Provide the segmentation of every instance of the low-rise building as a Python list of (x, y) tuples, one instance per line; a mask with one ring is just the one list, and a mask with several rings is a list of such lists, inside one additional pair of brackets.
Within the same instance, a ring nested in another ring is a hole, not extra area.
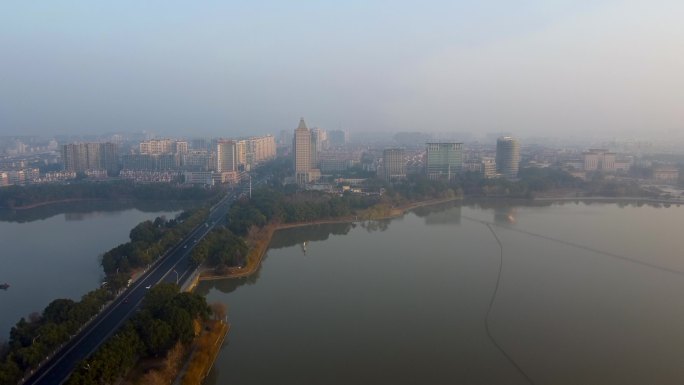
[(679, 171), (677, 168), (670, 166), (662, 166), (654, 169), (653, 174), (654, 180), (665, 183), (674, 183), (678, 182), (679, 178)]

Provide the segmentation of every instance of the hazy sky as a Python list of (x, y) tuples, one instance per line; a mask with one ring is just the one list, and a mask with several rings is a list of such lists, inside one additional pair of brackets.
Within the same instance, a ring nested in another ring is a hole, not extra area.
[(252, 133), (274, 133), (295, 128), (301, 115), (311, 124), (327, 129), (370, 130), (470, 131), (476, 133), (506, 131), (521, 135), (565, 135), (569, 132), (615, 134), (684, 132), (684, 4), (681, 0), (621, 1), (588, 0), (354, 1), (50, 1), (8, 0), (0, 2), (0, 134), (96, 133), (114, 131), (150, 131), (164, 135), (191, 134), (224, 136)]

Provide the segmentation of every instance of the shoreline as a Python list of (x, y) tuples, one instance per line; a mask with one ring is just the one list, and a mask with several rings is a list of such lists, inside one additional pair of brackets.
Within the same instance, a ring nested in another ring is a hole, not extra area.
[(547, 202), (560, 201), (602, 201), (610, 203), (611, 202), (640, 202), (649, 203), (672, 204), (684, 204), (684, 199), (668, 199), (644, 197), (605, 197), (599, 196), (589, 197), (583, 196), (585, 197), (541, 197), (530, 199), (533, 201)]
[(214, 270), (206, 267), (198, 276), (195, 283), (190, 286), (192, 291), (199, 282), (216, 280), (242, 278), (248, 277), (255, 273), (261, 265), (263, 257), (269, 249), (272, 238), (276, 231), (287, 229), (327, 224), (354, 223), (369, 220), (383, 220), (397, 218), (416, 208), (455, 201), (499, 200), (503, 199), (528, 202), (604, 202), (608, 203), (629, 202), (663, 204), (684, 204), (684, 200), (671, 200), (643, 197), (546, 197), (525, 198), (495, 197), (466, 197), (461, 196), (455, 197), (429, 200), (416, 202), (397, 207), (389, 207), (387, 212), (378, 216), (368, 215), (361, 215), (324, 219), (307, 222), (285, 223), (271, 223), (258, 230), (259, 236), (265, 238), (255, 244), (254, 253), (255, 261), (244, 268), (230, 268), (227, 274), (205, 274)]
[[(240, 269), (236, 268), (230, 268), (227, 274), (210, 274), (204, 275), (201, 272), (196, 279), (197, 282), (191, 285), (193, 291), (199, 282), (216, 280), (242, 278), (250, 276), (256, 272), (261, 265), (264, 256), (270, 247), (271, 240), (275, 232), (279, 230), (326, 224), (351, 223), (359, 222), (369, 220), (383, 220), (397, 218), (416, 208), (440, 204), (459, 200), (463, 200), (463, 197), (452, 197), (415, 202), (398, 207), (390, 207), (388, 212), (383, 215), (376, 216), (368, 215), (359, 215), (325, 219), (308, 222), (284, 223), (281, 224), (275, 223), (268, 224), (259, 230), (259, 238), (264, 237), (261, 241), (257, 242), (253, 250), (255, 259), (244, 268)], [(212, 271), (208, 267), (204, 272)]]
[(60, 204), (65, 203), (86, 202), (90, 202), (105, 201), (105, 199), (99, 198), (70, 198), (66, 199), (46, 201), (27, 205), (9, 207), (4, 207), (1, 209), (10, 210), (27, 210), (41, 207), (46, 206)]
[[(308, 222), (286, 223), (270, 223), (259, 229), (255, 237), (253, 249), (249, 250), (247, 266), (242, 269), (230, 267), (227, 274), (203, 274), (209, 272), (213, 273), (213, 269), (206, 268), (197, 275), (189, 286), (188, 291), (194, 291), (200, 282), (229, 279), (246, 278), (256, 273), (261, 266), (264, 257), (269, 249), (274, 233), (279, 230), (326, 224), (347, 223), (354, 223), (369, 220), (384, 220), (402, 217), (411, 210), (421, 207), (436, 205), (456, 201), (464, 202), (481, 199), (490, 200), (498, 200), (502, 197), (455, 197), (415, 202), (396, 207), (385, 207), (386, 212), (376, 217), (372, 216), (373, 212), (352, 216), (325, 219)], [(611, 203), (624, 201), (666, 204), (671, 203), (678, 204), (684, 201), (675, 202), (641, 197), (542, 197), (533, 199), (526, 198), (519, 199), (507, 198), (519, 201), (536, 202), (560, 202), (583, 201), (589, 202), (593, 201)], [(219, 353), (217, 349), (208, 370), (210, 370)]]

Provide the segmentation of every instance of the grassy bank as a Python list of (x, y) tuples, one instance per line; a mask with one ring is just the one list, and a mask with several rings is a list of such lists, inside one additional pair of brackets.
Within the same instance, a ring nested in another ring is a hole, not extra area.
[(181, 385), (197, 385), (201, 384), (208, 374), (211, 369), (226, 336), (230, 329), (230, 325), (220, 320), (211, 320), (206, 322), (202, 332), (195, 340), (192, 345), (190, 358), (182, 376)]

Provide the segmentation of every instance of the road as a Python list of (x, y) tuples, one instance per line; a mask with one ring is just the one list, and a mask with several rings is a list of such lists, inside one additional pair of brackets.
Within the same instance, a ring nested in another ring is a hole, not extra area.
[(24, 384), (37, 385), (58, 385), (65, 382), (77, 363), (85, 359), (91, 354), (115, 332), (122, 324), (134, 314), (139, 307), (149, 287), (162, 282), (172, 282), (181, 285), (189, 278), (196, 266), (191, 263), (190, 256), (194, 245), (218, 224), (224, 220), (231, 204), (236, 196), (231, 192), (211, 210), (210, 214), (206, 221), (193, 230), (185, 239), (165, 254), (162, 258), (137, 280), (78, 334), (73, 338), (57, 353), (30, 376)]

